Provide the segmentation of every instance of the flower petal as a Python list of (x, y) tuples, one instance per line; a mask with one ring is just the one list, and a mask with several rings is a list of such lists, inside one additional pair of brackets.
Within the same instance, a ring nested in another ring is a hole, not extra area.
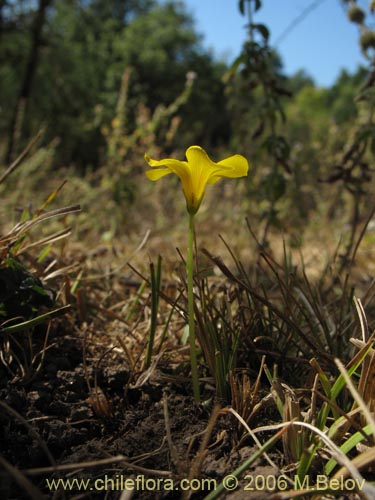
[[(190, 172), (190, 168), (187, 162), (174, 159), (170, 158), (166, 158), (161, 160), (155, 160), (151, 158), (146, 154), (145, 159), (151, 167), (165, 167), (165, 168), (179, 176), (183, 181)], [(168, 174), (163, 174), (166, 175)]]
[(219, 166), (223, 166), (225, 168), (218, 174), (223, 176), (232, 178), (246, 176), (248, 173), (248, 169), (249, 167), (247, 159), (241, 155), (237, 154), (220, 161), (216, 164)]
[(189, 164), (194, 165), (194, 169), (197, 170), (200, 168), (206, 169), (215, 166), (214, 162), (211, 160), (203, 148), (194, 145), (189, 147), (186, 151), (186, 157)]
[(167, 175), (172, 173), (172, 171), (170, 169), (166, 168), (157, 168), (150, 170), (146, 171), (146, 175), (150, 180), (155, 181)]
[(213, 175), (207, 180), (207, 184), (214, 184), (220, 180), (223, 176), (224, 175)]
[(205, 151), (199, 146), (191, 146), (186, 151), (186, 155), (190, 169), (190, 180), (184, 183), (184, 192), (187, 202), (188, 209), (190, 213), (194, 213), (198, 210), (204, 194), (206, 185), (211, 176), (215, 173), (216, 165), (209, 157)]

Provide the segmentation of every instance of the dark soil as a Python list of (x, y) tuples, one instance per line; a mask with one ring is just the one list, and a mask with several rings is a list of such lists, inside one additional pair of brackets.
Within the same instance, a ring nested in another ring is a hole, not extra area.
[[(189, 383), (177, 383), (161, 369), (155, 370), (150, 378), (136, 387), (129, 383), (129, 371), (123, 358), (110, 349), (99, 346), (88, 339), (87, 332), (70, 330), (71, 324), (60, 322), (49, 340), (42, 367), (32, 380), (11, 377), (8, 370), (0, 367), (0, 431), (2, 463), (0, 470), (0, 498), (19, 500), (31, 498), (71, 499), (76, 498), (92, 499), (105, 498), (173, 499), (183, 498), (179, 489), (180, 480), (189, 477), (189, 471), (196, 469), (192, 477), (219, 480), (232, 472), (254, 451), (245, 441), (240, 444), (238, 425), (233, 416), (224, 413), (218, 418), (203, 455), (198, 453), (212, 410), (212, 406), (197, 405), (192, 401)], [(46, 481), (60, 478), (66, 480), (90, 480), (88, 485), (65, 490), (60, 487), (58, 492), (49, 490)], [(271, 467), (262, 462), (257, 463), (257, 474), (275, 474)], [(125, 479), (139, 481), (133, 491), (123, 492), (131, 483), (125, 488)], [(267, 498), (267, 492), (249, 492), (246, 498)], [(205, 491), (195, 492), (191, 498), (204, 498), (211, 487), (207, 486)], [(157, 485), (155, 481), (167, 478), (174, 481), (171, 492), (171, 482)], [(233, 493), (233, 499), (245, 498), (244, 493)], [(169, 428), (173, 446), (168, 443), (166, 428)], [(201, 467), (194, 459), (198, 456), (202, 458)], [(166, 405), (170, 423), (166, 423)], [(103, 489), (96, 492), (97, 485)]]
[[(144, 348), (149, 326), (149, 312), (147, 298), (140, 306), (140, 320), (126, 322), (115, 307), (134, 293), (129, 284), (108, 287), (104, 281), (90, 288), (81, 288), (73, 298), (66, 292), (60, 294), (61, 303), (73, 303), (72, 309), (51, 322), (49, 330), (45, 323), (33, 329), (8, 335), (0, 332), (0, 500), (8, 500), (138, 499), (203, 499), (216, 488), (257, 450), (252, 439), (247, 437), (243, 425), (223, 406), (220, 411), (214, 406), (215, 392), (210, 378), (202, 378), (202, 404), (193, 402), (189, 372), (188, 351), (172, 338), (165, 341), (166, 348), (164, 356), (155, 356), (150, 369), (145, 370), (139, 360), (144, 358)], [(233, 500), (249, 499), (258, 500), (270, 498), (281, 470), (272, 467), (263, 457), (246, 470), (239, 483), (231, 490), (232, 480), (220, 496)], [(268, 398), (270, 406), (263, 406), (250, 423), (253, 428), (281, 420), (273, 402)], [(254, 348), (243, 344), (241, 366), (251, 365), (253, 381), (257, 374)], [(281, 468), (287, 465), (281, 440), (271, 450), (272, 461)], [(239, 413), (246, 408), (251, 392), (249, 388), (238, 399)], [(178, 332), (186, 325), (177, 318), (174, 330)], [(71, 290), (68, 281), (59, 290)], [(260, 436), (260, 441), (264, 442), (273, 434)], [(191, 480), (191, 490), (187, 492), (187, 480)], [(353, 495), (339, 498), (358, 498)]]

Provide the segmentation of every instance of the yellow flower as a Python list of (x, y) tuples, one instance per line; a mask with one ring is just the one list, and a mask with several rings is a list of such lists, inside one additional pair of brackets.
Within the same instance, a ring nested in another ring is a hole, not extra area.
[(246, 176), (248, 172), (248, 161), (242, 155), (235, 155), (227, 158), (216, 163), (212, 161), (204, 150), (198, 146), (192, 146), (187, 149), (186, 154), (187, 161), (182, 161), (170, 158), (159, 160), (152, 159), (146, 154), (145, 159), (151, 167), (162, 167), (149, 170), (145, 173), (150, 180), (155, 181), (166, 175), (173, 173), (177, 175), (180, 179), (185, 197), (188, 212), (193, 215), (198, 211), (205, 192), (205, 188), (207, 184), (213, 184), (223, 177), (234, 178)]

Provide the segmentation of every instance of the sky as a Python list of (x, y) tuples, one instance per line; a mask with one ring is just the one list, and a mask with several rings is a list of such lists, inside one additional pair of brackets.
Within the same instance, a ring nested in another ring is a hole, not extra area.
[[(341, 0), (262, 0), (262, 8), (254, 15), (254, 22), (264, 23), (271, 30), (270, 45), (276, 48), (281, 56), (285, 73), (290, 75), (303, 68), (313, 78), (316, 84), (322, 86), (330, 86), (343, 68), (353, 73), (360, 64), (367, 66), (368, 62), (361, 53), (359, 43), (359, 27), (348, 20), (345, 8)], [(203, 46), (212, 50), (216, 56), (230, 62), (238, 55), (246, 35), (246, 18), (241, 15), (238, 8), (238, 0), (184, 0), (187, 10), (194, 17), (196, 31), (203, 35)], [(370, 23), (374, 26), (375, 17), (369, 13), (367, 0), (357, 0), (357, 5), (362, 6), (367, 14), (371, 16)], [(306, 14), (299, 23), (295, 23), (305, 12)]]

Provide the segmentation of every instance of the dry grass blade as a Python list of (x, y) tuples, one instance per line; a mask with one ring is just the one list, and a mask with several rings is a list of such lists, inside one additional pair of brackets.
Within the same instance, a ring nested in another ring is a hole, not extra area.
[[(0, 238), (0, 251), (8, 251), (15, 243), (33, 227), (38, 224), (52, 218), (56, 217), (65, 216), (73, 213), (80, 212), (81, 209), (79, 204), (71, 206), (53, 210), (43, 213), (32, 219), (28, 221), (22, 222), (17, 224), (6, 234)], [(22, 248), (22, 251), (26, 251), (28, 249), (28, 245)]]
[(169, 471), (149, 469), (144, 467), (139, 466), (133, 463), (128, 461), (128, 457), (121, 455), (116, 455), (116, 456), (95, 460), (66, 464), (57, 465), (52, 467), (41, 467), (22, 470), (26, 474), (32, 476), (40, 475), (48, 473), (61, 472), (70, 472), (109, 464), (120, 463), (121, 466), (147, 474), (163, 477), (171, 477), (171, 472)]
[[(298, 420), (302, 418), (301, 410), (299, 400), (292, 388), (284, 384), (275, 384), (279, 381), (276, 379), (274, 382), (273, 387), (278, 386), (278, 396), (280, 397), (283, 404), (283, 421), (287, 422), (294, 420)], [(289, 464), (290, 463), (297, 462), (299, 458), (299, 448), (298, 444), (301, 439), (301, 435), (300, 430), (292, 426), (283, 436), (282, 440), (284, 453)]]
[(38, 316), (30, 320), (24, 322), (9, 326), (4, 327), (0, 325), (0, 333), (13, 334), (36, 326), (41, 323), (45, 322), (46, 320), (60, 315), (64, 313), (72, 307), (70, 305), (66, 305), (54, 310)]
[[(280, 439), (290, 424), (289, 424), (279, 426), (280, 430), (267, 441), (266, 443), (262, 445), (262, 448), (258, 450), (254, 453), (248, 458), (234, 471), (231, 473), (230, 477), (234, 476), (236, 478), (240, 477), (251, 465), (271, 447)], [(203, 500), (214, 500), (223, 494), (226, 490), (223, 482), (217, 486), (217, 488), (209, 493)]]
[(367, 423), (371, 426), (373, 436), (375, 436), (375, 421), (373, 416), (369, 408), (364, 400), (355, 387), (347, 371), (343, 365), (340, 360), (336, 359), (335, 362), (341, 373), (344, 378), (348, 388), (354, 399), (362, 411)]
[(47, 497), (41, 493), (41, 491), (18, 469), (12, 465), (0, 455), (0, 464), (14, 479), (28, 495), (32, 500), (45, 500)]
[[(375, 461), (375, 447), (371, 447), (352, 459), (352, 462), (355, 467), (360, 470), (374, 463)], [(346, 467), (342, 467), (342, 468), (338, 470), (334, 477), (348, 477), (349, 473)], [(375, 494), (375, 489), (374, 492)]]
[(207, 454), (207, 449), (215, 424), (220, 412), (220, 406), (216, 405), (213, 409), (211, 414), (205, 432), (204, 430), (203, 438), (200, 445), (196, 455), (193, 460), (190, 466), (189, 474), (188, 478), (191, 480), (201, 475), (201, 469), (203, 461)]
[[(98, 275), (87, 276), (82, 278), (82, 281), (94, 281), (105, 278), (117, 275), (127, 264), (130, 268), (130, 263), (127, 261), (121, 264), (114, 269), (102, 274)], [(142, 239), (135, 249), (131, 252), (127, 259), (133, 258), (144, 246), (147, 242), (151, 231), (148, 229), (145, 233), (144, 237)]]
[(362, 339), (364, 343), (368, 341), (370, 335), (369, 334), (369, 329), (364, 309), (362, 305), (361, 300), (355, 297), (353, 299), (357, 312), (357, 314), (359, 319), (362, 335)]
[(60, 192), (66, 184), (68, 180), (64, 180), (59, 186), (50, 193), (44, 202), (38, 210), (34, 216), (34, 218), (38, 217), (41, 213), (43, 213), (46, 208), (55, 198)]
[(230, 379), (231, 395), (232, 397), (231, 406), (241, 417), (245, 421), (247, 425), (263, 405), (258, 400), (261, 378), (265, 364), (266, 356), (262, 356), (261, 362), (255, 383), (251, 387), (250, 379), (246, 373), (243, 374), (241, 380), (237, 375), (237, 377), (231, 372), (229, 375)]
[(119, 500), (131, 500), (131, 499), (134, 495), (134, 490), (124, 490), (121, 494)]
[(139, 388), (146, 384), (154, 374), (158, 364), (164, 354), (163, 352), (153, 357), (151, 366), (146, 370), (141, 373), (134, 384), (131, 384), (131, 389), (134, 389)]
[(25, 418), (7, 404), (3, 401), (0, 400), (0, 405), (6, 412), (14, 417), (18, 420), (23, 424), (38, 443), (43, 450), (48, 459), (54, 468), (57, 465), (54, 458), (43, 439), (40, 436), (26, 420)]
[(62, 267), (54, 271), (52, 271), (47, 274), (43, 275), (43, 280), (46, 281), (50, 280), (59, 276), (66, 276), (68, 272), (71, 272), (79, 268), (80, 264), (76, 262), (73, 263), (73, 264)]
[(169, 413), (168, 406), (168, 396), (166, 392), (164, 392), (163, 399), (164, 420), (165, 422), (166, 435), (169, 448), (172, 460), (172, 461), (177, 469), (178, 473), (182, 476), (186, 473), (185, 464), (180, 459), (176, 448), (174, 445), (171, 432)]
[[(365, 360), (366, 364), (364, 363), (362, 367), (360, 379), (358, 387), (358, 392), (362, 397), (368, 408), (371, 414), (373, 414), (375, 409), (375, 352), (372, 348), (371, 351)], [(364, 423), (364, 421), (361, 422)]]
[[(244, 279), (241, 279), (234, 275), (224, 263), (221, 257), (215, 257), (207, 249), (202, 249), (202, 251), (220, 270), (229, 280), (237, 284), (240, 288), (248, 293), (252, 299), (267, 307), (270, 312), (271, 312), (279, 319), (302, 339), (306, 345), (310, 348), (312, 352), (316, 352), (316, 343), (313, 339), (308, 337), (300, 326), (286, 313), (281, 310), (266, 297), (263, 296), (252, 288)], [(327, 353), (322, 351), (318, 353), (327, 360), (332, 361), (332, 357)], [(293, 338), (290, 336), (290, 342), (294, 342)], [(302, 350), (302, 345), (298, 345), (299, 349)], [(307, 352), (304, 356), (308, 357)]]
[[(358, 393), (363, 399), (371, 414), (374, 412), (375, 406), (375, 350), (371, 347), (364, 360), (363, 361), (361, 369), (361, 373), (358, 385)], [(354, 302), (356, 307), (362, 334), (362, 342), (352, 339), (353, 342), (361, 348), (358, 354), (363, 352), (364, 347), (368, 349), (368, 345), (375, 337), (369, 335), (369, 328), (364, 310), (360, 300), (354, 297)], [(361, 412), (361, 423), (366, 426), (367, 420), (365, 415)]]
[[(327, 450), (335, 459), (339, 463), (347, 470), (351, 477), (355, 480), (357, 485), (363, 485), (358, 493), (359, 493), (361, 497), (367, 500), (373, 500), (375, 497), (375, 488), (363, 478), (354, 463), (327, 435), (327, 434), (316, 427), (306, 422), (298, 421), (292, 421), (278, 424), (263, 426), (257, 428), (253, 430), (254, 433), (274, 430), (287, 427), (291, 425), (305, 427), (318, 435), (327, 446)], [(338, 477), (336, 473), (335, 477)]]
[(40, 214), (36, 217), (31, 220), (21, 224), (23, 230), (22, 233), (26, 231), (32, 227), (44, 221), (52, 218), (61, 216), (65, 216), (69, 214), (81, 211), (81, 208), (79, 204), (75, 204), (70, 206), (52, 210)]
[(5, 181), (7, 177), (12, 174), (12, 172), (16, 170), (22, 163), (36, 143), (37, 143), (45, 131), (41, 130), (36, 134), (36, 135), (29, 143), (24, 150), (16, 159), (6, 170), (0, 178), (0, 184), (1, 184)]
[(71, 235), (72, 229), (73, 228), (69, 227), (65, 229), (48, 236), (26, 246), (17, 251), (17, 255), (21, 255), (20, 254), (43, 245), (48, 245), (67, 237)]
[[(233, 408), (229, 408), (229, 412), (233, 414), (244, 427), (245, 429), (252, 438), (256, 444), (259, 448), (260, 449), (262, 448), (262, 444), (246, 422), (244, 420)], [(270, 465), (276, 470), (278, 470), (278, 466), (274, 463), (266, 452), (264, 452), (264, 454), (265, 458)]]

